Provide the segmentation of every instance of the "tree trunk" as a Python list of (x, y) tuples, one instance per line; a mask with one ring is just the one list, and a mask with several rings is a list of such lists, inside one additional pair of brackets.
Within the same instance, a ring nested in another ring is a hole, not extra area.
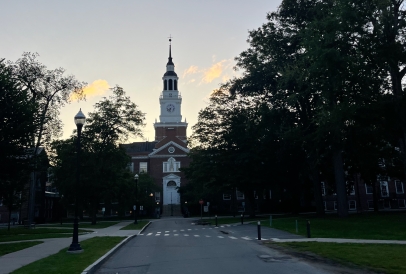
[(337, 208), (337, 212), (339, 217), (347, 217), (348, 215), (348, 209), (347, 196), (346, 185), (343, 166), (342, 151), (338, 149), (334, 149), (333, 152), (333, 163), (335, 178), (336, 186)]
[(320, 178), (319, 174), (319, 170), (313, 166), (310, 166), (310, 178), (313, 184), (314, 192), (314, 196), (316, 207), (316, 214), (319, 216), (324, 216), (325, 213), (324, 208), (322, 194)]

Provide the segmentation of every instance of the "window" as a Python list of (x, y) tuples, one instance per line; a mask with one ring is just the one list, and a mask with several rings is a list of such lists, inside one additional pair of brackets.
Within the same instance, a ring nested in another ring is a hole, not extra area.
[(236, 189), (236, 194), (237, 200), (243, 200), (244, 198), (244, 193), (237, 190)]
[(355, 200), (352, 200), (348, 201), (349, 210), (356, 210), (356, 201)]
[(223, 194), (223, 200), (231, 200), (231, 194)]
[(174, 80), (174, 90), (177, 90), (177, 80)]
[(389, 197), (388, 184), (388, 182), (386, 181), (380, 181), (381, 196), (384, 197)]
[(254, 191), (254, 198), (257, 199), (258, 199), (258, 196), (256, 191)]
[(271, 194), (271, 190), (269, 190), (269, 199), (271, 199), (272, 195)]
[(396, 193), (399, 194), (403, 194), (404, 192), (403, 183), (401, 181), (397, 180), (395, 180)]
[(160, 192), (155, 192), (155, 202), (158, 203), (160, 202)]
[(147, 171), (148, 163), (146, 162), (140, 162), (139, 165), (139, 172), (142, 173), (147, 173)]
[(368, 209), (374, 209), (374, 205), (373, 200), (369, 200), (367, 201), (368, 205)]
[(334, 210), (337, 210), (337, 203), (338, 202), (334, 201)]
[(175, 181), (170, 181), (167, 183), (167, 187), (176, 187), (177, 185)]
[(399, 208), (405, 208), (406, 207), (405, 200), (406, 199), (400, 199), (399, 198), (398, 203)]
[(373, 194), (373, 187), (370, 185), (365, 184), (366, 194)]
[(326, 201), (323, 201), (324, 209), (326, 212), (327, 210), (327, 205)]
[(180, 166), (180, 162), (178, 162), (172, 157), (170, 158), (169, 158), (167, 162), (163, 162), (163, 172), (179, 172)]
[(169, 90), (173, 90), (173, 88), (172, 79), (169, 79)]
[(167, 90), (167, 80), (164, 80), (164, 90)]
[(323, 182), (321, 182), (321, 188), (322, 196), (325, 196), (326, 193), (325, 188), (325, 183)]
[(132, 174), (134, 171), (134, 165), (131, 161), (130, 163), (128, 163), (127, 167)]
[(347, 191), (348, 195), (355, 195), (355, 193), (354, 182), (352, 181), (347, 181), (346, 183)]

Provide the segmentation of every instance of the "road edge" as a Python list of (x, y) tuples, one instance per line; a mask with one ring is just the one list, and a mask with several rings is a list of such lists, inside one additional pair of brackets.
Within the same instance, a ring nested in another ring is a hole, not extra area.
[(105, 254), (101, 257), (95, 262), (82, 271), (81, 274), (92, 274), (99, 269), (99, 267), (117, 251), (117, 250), (131, 239), (135, 237), (144, 231), (151, 223), (151, 221), (149, 221), (138, 233), (133, 235), (129, 236), (123, 240)]

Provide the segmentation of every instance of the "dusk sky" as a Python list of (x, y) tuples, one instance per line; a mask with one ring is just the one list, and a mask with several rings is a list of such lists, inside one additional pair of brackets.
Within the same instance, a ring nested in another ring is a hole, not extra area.
[(189, 124), (188, 135), (192, 133), (191, 128), (197, 121), (198, 111), (207, 106), (209, 94), (221, 84), (239, 73), (232, 70), (235, 64), (234, 57), (247, 48), (248, 30), (256, 29), (266, 22), (266, 13), (276, 10), (281, 0), (257, 0), (243, 1), (239, 0), (197, 1), (190, 0), (154, 1), (129, 0), (111, 1), (98, 0), (90, 1), (16, 1), (0, 0), (0, 58), (15, 61), (25, 52), (36, 52), (41, 56), (37, 59), (50, 69), (61, 67), (66, 69), (66, 74), (72, 74), (79, 80), (89, 83), (86, 101), (74, 102), (61, 109), (61, 118), (64, 124), (63, 138), (69, 137), (75, 127), (73, 119), (80, 107), (85, 115), (93, 110), (93, 105), (103, 97), (111, 94), (108, 87), (121, 86), (146, 115), (146, 126), (143, 130), (146, 140), (154, 141), (154, 121), (159, 118), (159, 97), (162, 90), (162, 77), (165, 72), (168, 55), (168, 36), (172, 36), (172, 56), (179, 79), (179, 90), (182, 96), (182, 114)]

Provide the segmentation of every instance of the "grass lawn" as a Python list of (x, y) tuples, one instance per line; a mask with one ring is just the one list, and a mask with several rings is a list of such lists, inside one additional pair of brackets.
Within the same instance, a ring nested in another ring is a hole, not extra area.
[(9, 244), (0, 244), (0, 256), (11, 253), (28, 248), (39, 244), (44, 243), (41, 241), (32, 241), (28, 242), (21, 242)]
[(368, 244), (329, 243), (309, 242), (303, 242), (299, 243), (295, 242), (296, 243), (277, 243), (277, 245), (294, 249), (303, 252), (308, 251), (326, 258), (332, 259), (345, 265), (354, 264), (366, 268), (372, 268), (373, 270), (385, 273), (406, 273), (406, 266), (405, 262), (406, 254), (406, 245)]
[(63, 249), (59, 252), (46, 258), (37, 261), (18, 269), (12, 273), (16, 274), (31, 273), (48, 273), (69, 274), (80, 273), (87, 267), (93, 263), (102, 256), (124, 239), (126, 237), (96, 237), (80, 242), (81, 246), (84, 250), (84, 253), (74, 254), (70, 254), (66, 252), (68, 248)]
[[(397, 240), (406, 240), (406, 212), (392, 212), (372, 213), (352, 214), (346, 218), (340, 218), (335, 215), (328, 215), (322, 218), (311, 216), (283, 217), (273, 218), (272, 223), (273, 228), (284, 230), (295, 234), (296, 227), (295, 223), (298, 219), (298, 234), (306, 237), (306, 219), (310, 220), (311, 234), (311, 238), (333, 238), (366, 239)], [(262, 225), (269, 226), (269, 221), (261, 223)]]
[(130, 224), (120, 229), (121, 230), (141, 230), (145, 225), (149, 223), (149, 221), (143, 220), (140, 221), (139, 220), (137, 225), (136, 225), (133, 223)]
[[(73, 229), (47, 228), (42, 228), (28, 229), (19, 227), (17, 228), (11, 228), (10, 230), (4, 229), (0, 229), (0, 242), (14, 241), (31, 240), (50, 238), (63, 238), (72, 237)], [(91, 232), (93, 231), (79, 229), (79, 233), (82, 234), (87, 232)]]
[[(89, 222), (81, 223), (80, 221), (79, 225), (79, 228), (100, 229), (108, 227), (120, 223), (117, 221), (113, 221), (111, 222), (98, 222), (94, 225), (93, 225)], [(48, 224), (40, 225), (37, 227), (56, 227), (67, 228), (71, 228), (73, 227), (73, 223), (63, 223), (62, 225), (60, 224)]]

